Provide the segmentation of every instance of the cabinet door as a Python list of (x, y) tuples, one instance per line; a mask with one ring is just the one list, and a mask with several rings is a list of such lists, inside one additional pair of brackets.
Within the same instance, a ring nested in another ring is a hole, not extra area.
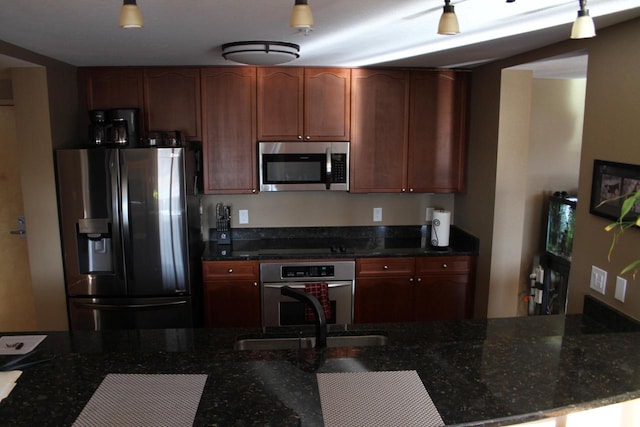
[(455, 257), (416, 258), (416, 275), (415, 294), (413, 310), (415, 320), (422, 321), (472, 318), (473, 314), (473, 297), (475, 289), (474, 283), (475, 257), (456, 256)]
[(139, 108), (142, 109), (143, 105), (143, 72), (141, 68), (124, 68), (93, 68), (83, 69), (79, 75), (81, 80), (85, 79), (87, 109)]
[(179, 130), (186, 140), (201, 140), (200, 109), (200, 72), (198, 68), (184, 68), (180, 67), (158, 68), (153, 67), (144, 69), (144, 115), (147, 130)]
[(409, 83), (409, 73), (404, 71), (393, 71), (354, 69), (352, 73), (352, 86), (351, 163), (351, 176), (350, 191), (364, 193), (387, 192), (401, 192), (406, 190), (406, 176), (408, 129)]
[(258, 327), (261, 325), (260, 302), (260, 293), (257, 281), (237, 280), (230, 280), (226, 281), (204, 281), (205, 327)]
[(255, 123), (256, 93), (256, 69), (248, 67), (226, 67), (224, 68), (205, 68), (201, 69), (203, 130), (204, 173), (205, 193), (211, 194), (220, 193), (252, 193), (256, 191), (256, 127)]
[(466, 162), (466, 149), (467, 73), (448, 71), (411, 71), (411, 94), (409, 128), (409, 149), (408, 182), (409, 191), (443, 193), (459, 192), (464, 191)]
[(357, 278), (356, 283), (354, 313), (354, 323), (402, 322), (412, 321), (412, 316), (411, 310), (413, 295), (413, 281), (411, 277), (384, 277), (370, 278)]
[(258, 131), (258, 140), (265, 141), (290, 141), (303, 139), (303, 104), (304, 68), (271, 67), (258, 68), (258, 88), (257, 95), (258, 109), (257, 113)]
[(326, 68), (314, 69), (306, 68), (304, 76), (304, 140), (319, 141), (349, 141), (350, 135), (350, 109), (351, 69)]

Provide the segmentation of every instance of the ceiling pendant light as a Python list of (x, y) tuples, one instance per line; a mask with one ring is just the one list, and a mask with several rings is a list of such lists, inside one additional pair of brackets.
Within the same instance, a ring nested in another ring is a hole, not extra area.
[(571, 34), (571, 39), (577, 39), (590, 38), (596, 36), (595, 29), (595, 25), (593, 20), (589, 14), (589, 10), (586, 7), (587, 0), (579, 0), (580, 8), (576, 19), (573, 24)]
[(144, 25), (143, 19), (140, 10), (137, 5), (135, 0), (123, 0), (123, 5), (120, 12), (119, 21), (119, 26), (122, 28), (142, 28)]
[(227, 43), (222, 45), (222, 55), (225, 59), (248, 65), (275, 65), (285, 63), (293, 60), (299, 58), (299, 45), (287, 42), (273, 41), (241, 41), (237, 42)]
[(307, 0), (295, 0), (294, 6), (292, 10), (290, 21), (290, 26), (294, 28), (298, 28), (307, 29), (312, 28), (314, 24), (313, 18), (310, 7), (308, 4)]
[(445, 0), (445, 4), (443, 8), (443, 13), (440, 19), (437, 33), (443, 35), (454, 35), (460, 33), (458, 21), (456, 15), (454, 11), (454, 6), (450, 4), (450, 0)]

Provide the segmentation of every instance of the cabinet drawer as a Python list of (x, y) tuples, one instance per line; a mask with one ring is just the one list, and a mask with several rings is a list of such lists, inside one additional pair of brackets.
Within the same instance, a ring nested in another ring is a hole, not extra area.
[(429, 273), (465, 273), (470, 271), (472, 267), (472, 262), (473, 258), (468, 256), (450, 256), (446, 257), (424, 257), (416, 259), (416, 274), (421, 275)]
[(205, 261), (203, 264), (203, 279), (206, 280), (233, 279), (239, 279), (258, 280), (259, 275), (258, 268), (258, 263), (253, 261)]
[(405, 275), (410, 276), (414, 274), (414, 258), (397, 258), (386, 258), (356, 259), (356, 271), (357, 277), (377, 277)]

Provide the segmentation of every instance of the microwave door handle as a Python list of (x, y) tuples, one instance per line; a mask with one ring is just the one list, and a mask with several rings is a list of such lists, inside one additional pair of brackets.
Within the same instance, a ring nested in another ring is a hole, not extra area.
[(332, 156), (331, 153), (331, 149), (329, 146), (326, 150), (326, 189), (329, 190), (331, 186), (332, 180), (332, 167), (331, 160)]

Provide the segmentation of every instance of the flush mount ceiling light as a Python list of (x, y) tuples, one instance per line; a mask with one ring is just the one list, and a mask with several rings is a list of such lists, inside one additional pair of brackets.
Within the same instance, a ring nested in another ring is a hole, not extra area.
[(299, 58), (299, 45), (287, 42), (271, 41), (242, 41), (229, 43), (222, 45), (222, 55), (225, 59), (244, 64), (251, 65), (275, 65), (285, 63), (293, 60)]
[(307, 0), (295, 0), (294, 6), (292, 10), (290, 21), (290, 27), (296, 28), (309, 29), (314, 25), (313, 17), (309, 6)]
[(594, 22), (590, 15), (589, 16), (589, 11), (586, 7), (587, 0), (579, 0), (580, 9), (579, 9), (577, 17), (573, 24), (571, 34), (571, 39), (575, 39), (590, 38), (596, 36)]
[(454, 6), (450, 4), (450, 0), (445, 0), (445, 4), (443, 8), (443, 13), (440, 19), (437, 33), (443, 35), (454, 35), (460, 33), (458, 21), (454, 11)]
[(122, 28), (142, 28), (144, 25), (142, 16), (140, 10), (137, 5), (135, 0), (123, 0), (123, 5), (120, 12), (119, 21), (119, 26)]

